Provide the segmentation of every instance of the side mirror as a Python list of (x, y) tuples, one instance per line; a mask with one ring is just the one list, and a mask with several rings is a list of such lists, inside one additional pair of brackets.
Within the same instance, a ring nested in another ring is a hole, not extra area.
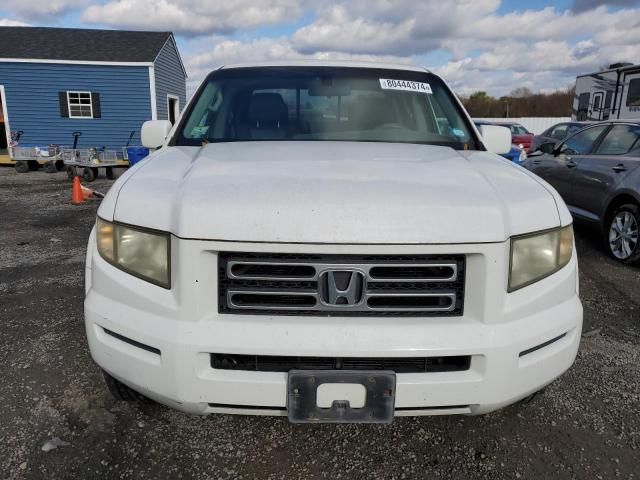
[(173, 125), (167, 120), (152, 120), (144, 122), (141, 131), (141, 138), (143, 146), (152, 149), (161, 147), (164, 143)]
[(554, 154), (555, 150), (555, 146), (554, 142), (545, 142), (540, 145), (539, 148), (540, 151), (546, 154)]
[(480, 125), (479, 129), (483, 140), (483, 142), (488, 151), (501, 155), (508, 153), (511, 149), (512, 140), (509, 128), (495, 125)]

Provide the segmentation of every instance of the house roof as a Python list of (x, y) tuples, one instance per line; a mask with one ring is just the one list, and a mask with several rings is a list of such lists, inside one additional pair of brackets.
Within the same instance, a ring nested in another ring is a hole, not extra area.
[(167, 40), (173, 37), (171, 32), (128, 31), (114, 30), (83, 29), (36, 27), (0, 27), (0, 59), (32, 59), (100, 62), (153, 62)]

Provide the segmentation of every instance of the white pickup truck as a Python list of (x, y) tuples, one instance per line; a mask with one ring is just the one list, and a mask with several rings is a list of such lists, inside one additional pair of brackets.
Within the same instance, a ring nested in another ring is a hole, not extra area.
[(166, 121), (148, 121), (142, 129), (143, 144), (157, 150), (118, 179), (101, 204), (87, 251), (85, 318), (90, 351), (115, 396), (126, 399), (146, 398), (194, 414), (229, 413), (288, 416), (291, 422), (389, 422), (398, 415), (482, 414), (531, 396), (571, 367), (579, 347), (582, 319), (571, 217), (560, 196), (540, 178), (497, 155), (510, 150), (509, 130), (491, 125), (476, 129), (461, 104), (441, 78), (423, 69), (397, 65), (336, 62), (276, 62), (218, 68), (206, 78), (174, 128)]

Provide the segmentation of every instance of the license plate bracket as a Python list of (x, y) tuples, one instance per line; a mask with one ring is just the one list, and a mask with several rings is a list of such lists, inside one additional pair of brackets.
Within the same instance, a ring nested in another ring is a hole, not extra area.
[[(315, 370), (291, 370), (288, 374), (288, 384), (287, 409), (289, 421), (293, 423), (392, 423), (394, 414), (396, 382), (396, 374), (391, 371), (337, 371)], [(317, 403), (317, 390), (319, 386), (326, 383), (337, 384), (359, 384), (364, 386), (366, 391), (364, 407), (358, 408), (352, 408), (348, 402), (337, 398), (329, 408), (320, 408)]]

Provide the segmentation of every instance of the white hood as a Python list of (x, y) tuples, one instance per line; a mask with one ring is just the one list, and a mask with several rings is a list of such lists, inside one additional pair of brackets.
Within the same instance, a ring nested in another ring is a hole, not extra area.
[(163, 149), (124, 175), (105, 200), (99, 214), (121, 222), (167, 231), (183, 238), (262, 242), (415, 244), (444, 243), (473, 243), (505, 241), (509, 236), (560, 226), (560, 217), (553, 194), (529, 173), (490, 153), (455, 150), (445, 147), (404, 144), (334, 142), (272, 142), (213, 143), (205, 147), (180, 147)]

